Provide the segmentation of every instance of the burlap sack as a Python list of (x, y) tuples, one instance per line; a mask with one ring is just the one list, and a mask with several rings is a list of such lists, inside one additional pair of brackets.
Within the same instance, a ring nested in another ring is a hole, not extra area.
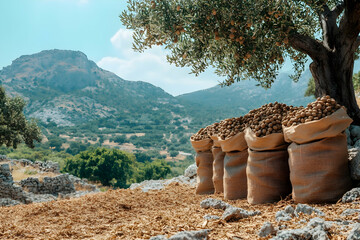
[(348, 157), (346, 135), (344, 134), (339, 134), (338, 136), (327, 138), (313, 142), (302, 144), (292, 143), (288, 149), (289, 155), (290, 177), (293, 188), (293, 198), (296, 202), (303, 203), (312, 203), (335, 202), (339, 200), (345, 192), (351, 188), (351, 183), (348, 162)]
[(293, 142), (288, 148), (289, 156), (290, 177), (293, 188), (293, 197), (296, 202), (305, 203), (314, 203), (335, 202), (340, 199), (343, 194), (351, 188), (351, 182), (348, 164), (348, 156), (346, 135), (342, 132), (353, 122), (348, 116), (343, 108), (341, 108), (331, 115), (319, 120), (306, 123), (293, 127), (283, 127), (286, 141)]
[(245, 130), (245, 140), (247, 141), (249, 148), (248, 150), (249, 154), (247, 167), (246, 171), (247, 175), (248, 192), (247, 199), (250, 204), (260, 204), (278, 201), (291, 193), (291, 186), (289, 176), (289, 171), (287, 145), (284, 140), (283, 135), (284, 134), (278, 133), (271, 134), (263, 137), (256, 137), (255, 133), (249, 128)]
[(220, 140), (219, 142), (221, 146), (222, 151), (225, 152), (224, 165), (224, 176), (223, 180), (224, 188), (224, 198), (230, 200), (245, 198), (247, 194), (246, 166), (248, 156), (247, 147), (246, 143), (244, 139), (244, 134), (245, 133), (241, 132), (229, 139), (225, 140)]
[(211, 139), (213, 140), (213, 144), (212, 151), (214, 161), (213, 162), (213, 177), (212, 177), (215, 190), (215, 193), (222, 193), (224, 190), (223, 185), (224, 165), (224, 160), (225, 154), (222, 150), (217, 136), (212, 136)]
[(213, 147), (212, 150), (213, 160), (214, 158), (213, 165), (213, 176), (212, 178), (215, 190), (215, 193), (222, 193), (224, 190), (223, 184), (224, 168), (224, 160), (225, 154), (220, 147)]
[(329, 116), (321, 119), (305, 123), (292, 127), (284, 127), (283, 125), (284, 138), (286, 142), (294, 142), (298, 144), (306, 143), (330, 137), (334, 137), (343, 132), (346, 128), (350, 126), (352, 120), (347, 114), (345, 108), (341, 108)]
[(254, 151), (270, 151), (286, 149), (288, 145), (289, 144), (285, 142), (283, 133), (275, 133), (261, 137), (257, 137), (255, 133), (249, 128), (245, 129), (245, 140), (249, 148)]
[(196, 156), (195, 158), (197, 167), (197, 181), (196, 194), (213, 194), (214, 192), (214, 186), (212, 181), (213, 171), (213, 156), (211, 150), (212, 144), (212, 140), (210, 139), (204, 139), (206, 140), (197, 141), (193, 141), (191, 140), (192, 145), (196, 152)]

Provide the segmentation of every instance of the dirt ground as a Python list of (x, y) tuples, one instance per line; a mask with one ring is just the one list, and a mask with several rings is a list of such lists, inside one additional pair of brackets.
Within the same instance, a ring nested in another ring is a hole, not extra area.
[[(222, 195), (200, 196), (194, 194), (195, 189), (185, 185), (174, 183), (163, 190), (144, 193), (140, 190), (110, 190), (106, 192), (86, 196), (78, 199), (60, 200), (51, 202), (0, 208), (0, 239), (146, 239), (161, 234), (169, 237), (180, 231), (189, 230), (211, 229), (210, 239), (259, 239), (257, 234), (263, 223), (267, 221), (272, 222), (274, 226), (287, 225), (287, 228), (300, 228), (304, 225), (299, 224), (299, 218), (295, 218), (291, 221), (279, 223), (275, 221), (275, 214), (278, 210), (282, 210), (287, 204), (296, 205), (291, 201), (281, 201), (275, 204), (249, 205), (245, 200), (225, 201), (235, 206), (250, 210), (260, 210), (263, 214), (229, 223), (222, 220), (205, 221), (203, 216), (208, 214), (221, 216), (224, 211), (213, 209), (202, 209), (199, 204), (204, 198), (212, 197), (223, 200)], [(359, 216), (340, 217), (341, 212), (347, 208), (358, 208), (356, 204), (339, 204), (313, 205), (327, 214), (324, 219), (333, 221), (338, 219), (356, 220)], [(347, 233), (339, 232), (334, 226), (329, 233), (329, 239), (346, 239)], [(309, 219), (316, 216), (301, 215), (301, 219)]]

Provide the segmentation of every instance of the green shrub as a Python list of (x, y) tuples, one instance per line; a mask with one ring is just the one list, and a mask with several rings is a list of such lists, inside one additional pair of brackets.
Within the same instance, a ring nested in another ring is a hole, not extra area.
[(81, 153), (73, 157), (66, 160), (65, 171), (82, 178), (86, 178), (92, 181), (100, 181), (102, 185), (109, 186), (116, 180), (114, 186), (124, 188), (128, 186), (130, 180), (133, 175), (134, 171), (135, 160), (134, 156), (125, 152), (116, 149), (96, 148), (98, 149), (89, 150)]

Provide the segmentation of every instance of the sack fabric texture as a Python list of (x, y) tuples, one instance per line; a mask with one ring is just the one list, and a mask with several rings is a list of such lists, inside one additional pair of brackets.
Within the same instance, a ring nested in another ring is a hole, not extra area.
[(192, 145), (196, 152), (196, 156), (195, 159), (197, 167), (197, 181), (196, 194), (214, 194), (214, 186), (212, 178), (213, 176), (213, 155), (211, 150), (213, 143), (211, 139), (205, 139), (198, 141), (191, 141)]
[(250, 204), (260, 204), (278, 201), (285, 197), (291, 193), (291, 186), (289, 176), (290, 175), (288, 161), (288, 155), (287, 148), (288, 144), (284, 141), (284, 137), (282, 133), (275, 133), (262, 137), (256, 137), (255, 133), (248, 127), (245, 131), (245, 139), (247, 142), (249, 148), (248, 150), (249, 154), (246, 172), (247, 172), (248, 190), (247, 199)]
[(222, 150), (217, 136), (212, 136), (211, 138), (213, 141), (212, 151), (213, 157), (213, 175), (212, 179), (214, 185), (215, 193), (223, 193), (224, 189), (223, 185), (224, 167), (224, 160), (225, 154)]
[(246, 169), (248, 154), (246, 141), (245, 141), (243, 132), (241, 132), (228, 139), (224, 140), (219, 140), (220, 145), (222, 150), (225, 154), (224, 163), (224, 174), (223, 178), (224, 194), (224, 198), (230, 200), (234, 200), (244, 198), (246, 198), (247, 194), (247, 186)]
[(287, 142), (292, 142), (288, 148), (289, 156), (290, 178), (293, 187), (292, 194), (295, 202), (302, 203), (316, 203), (335, 202), (339, 200), (345, 192), (351, 188), (351, 182), (348, 162), (347, 139), (344, 130), (350, 125), (352, 121), (343, 108), (341, 108), (332, 114), (322, 119), (305, 123), (291, 127), (283, 127), (285, 138)]

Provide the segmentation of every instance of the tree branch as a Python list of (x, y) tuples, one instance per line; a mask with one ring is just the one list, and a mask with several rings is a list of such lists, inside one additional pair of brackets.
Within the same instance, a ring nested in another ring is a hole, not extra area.
[(340, 14), (344, 11), (345, 7), (345, 3), (343, 1), (342, 3), (338, 5), (331, 10), (331, 13), (335, 15), (335, 18), (339, 17)]
[(358, 36), (360, 32), (360, 1), (358, 0), (345, 0), (345, 11), (344, 15), (341, 20), (340, 25), (340, 31), (346, 38), (351, 40), (354, 41)]
[(295, 49), (310, 56), (313, 59), (319, 59), (326, 51), (325, 47), (319, 42), (309, 36), (300, 34), (299, 33), (295, 33), (290, 35), (289, 34), (288, 40), (289, 38), (289, 44)]

